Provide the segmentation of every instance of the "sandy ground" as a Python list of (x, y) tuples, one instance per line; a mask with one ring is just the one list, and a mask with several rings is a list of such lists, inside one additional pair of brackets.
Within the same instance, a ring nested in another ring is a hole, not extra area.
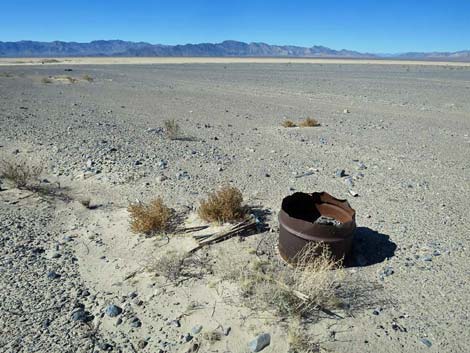
[[(233, 238), (203, 251), (197, 256), (210, 259), (223, 268), (242, 266), (257, 259), (255, 251), (261, 242), (268, 250), (276, 248), (277, 214), (282, 198), (294, 191), (326, 191), (340, 198), (348, 198), (357, 213), (358, 230), (355, 237), (353, 266), (346, 269), (347, 279), (359, 288), (347, 303), (352, 310), (338, 311), (341, 318), (326, 316), (305, 326), (326, 352), (467, 352), (470, 348), (468, 262), (470, 198), (470, 69), (462, 64), (439, 66), (400, 62), (390, 66), (384, 61), (358, 65), (341, 62), (304, 61), (260, 59), (210, 59), (195, 65), (193, 59), (174, 59), (176, 64), (146, 65), (98, 65), (99, 59), (78, 59), (91, 65), (81, 66), (77, 61), (25, 66), (5, 66), (0, 69), (0, 157), (40, 161), (46, 167), (42, 177), (52, 184), (58, 182), (70, 199), (43, 197), (9, 188), (4, 181), (0, 193), (1, 248), (0, 297), (0, 352), (87, 352), (111, 349), (122, 352), (190, 352), (194, 342), (200, 342), (199, 352), (249, 352), (248, 342), (262, 332), (271, 334), (271, 343), (262, 352), (288, 352), (287, 329), (290, 321), (270, 312), (251, 311), (244, 303), (235, 282), (223, 281), (217, 271), (176, 284), (148, 269), (156, 259), (172, 251), (189, 249), (196, 244), (189, 234), (180, 234), (167, 238), (147, 238), (130, 233), (126, 205), (137, 199), (146, 201), (160, 194), (170, 206), (188, 215), (188, 224), (199, 224), (193, 213), (200, 199), (221, 184), (233, 184), (242, 190), (247, 204), (258, 207), (267, 215), (268, 231), (241, 240)], [(176, 119), (186, 137), (170, 142), (161, 131), (165, 119)], [(283, 128), (280, 123), (287, 118), (296, 121), (309, 117), (317, 118), (322, 125), (314, 128)], [(124, 311), (115, 318), (104, 313), (109, 304), (119, 305)], [(223, 333), (220, 340), (211, 343), (202, 336), (213, 329)], [(84, 323), (73, 314), (84, 309), (94, 318)], [(79, 201), (90, 197), (94, 209), (86, 209)], [(188, 342), (188, 334), (197, 325), (204, 327)], [(352, 179), (336, 177), (336, 170), (343, 169)], [(34, 288), (35, 296), (28, 294), (28, 288)], [(352, 198), (350, 188), (360, 196)]]
[(194, 64), (198, 63), (203, 64), (223, 64), (246, 63), (275, 64), (284, 64), (288, 63), (295, 64), (356, 64), (379, 65), (407, 65), (430, 66), (449, 66), (466, 67), (470, 66), (470, 62), (434, 61), (407, 60), (369, 59), (345, 59), (323, 58), (262, 58), (220, 57), (70, 57), (68, 58), (0, 58), (0, 66), (23, 65), (35, 65), (39, 64), (46, 65), (95, 65), (124, 64)]

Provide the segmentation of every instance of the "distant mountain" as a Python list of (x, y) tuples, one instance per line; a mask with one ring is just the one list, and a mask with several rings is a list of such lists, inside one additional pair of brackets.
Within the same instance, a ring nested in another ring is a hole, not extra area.
[(470, 50), (464, 50), (466, 51), (448, 52), (428, 52), (430, 53), (422, 52), (413, 52), (403, 53), (395, 56), (399, 58), (411, 59), (434, 60), (445, 60), (466, 61), (470, 61)]
[(66, 42), (59, 41), (49, 42), (24, 41), (14, 42), (0, 42), (0, 57), (61, 57), (84, 56), (104, 56), (149, 57), (158, 56), (177, 57), (225, 57), (229, 56), (246, 57), (350, 57), (355, 58), (374, 57), (374, 54), (366, 54), (348, 50), (335, 50), (321, 46), (308, 47), (271, 45), (264, 43), (247, 43), (235, 41), (225, 41), (221, 43), (208, 43), (177, 45), (172, 46), (146, 43), (142, 42), (132, 42), (117, 40), (100, 40), (88, 43)]
[(118, 40), (98, 40), (88, 43), (66, 42), (59, 41), (49, 42), (26, 41), (10, 42), (0, 42), (0, 57), (66, 57), (109, 56), (134, 57), (305, 57), (358, 58), (388, 58), (426, 60), (441, 60), (470, 61), (470, 51), (448, 52), (434, 52), (428, 53), (412, 52), (400, 54), (390, 54), (384, 55), (358, 52), (344, 49), (336, 50), (321, 46), (304, 47), (285, 45), (271, 45), (259, 42), (247, 43), (230, 40), (219, 43), (208, 43), (177, 45), (168, 45), (152, 44), (144, 42), (133, 42)]

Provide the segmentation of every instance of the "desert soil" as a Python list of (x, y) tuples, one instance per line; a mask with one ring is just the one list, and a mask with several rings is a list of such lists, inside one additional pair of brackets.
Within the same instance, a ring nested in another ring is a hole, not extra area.
[[(216, 263), (216, 269), (243, 266), (257, 259), (259, 246), (276, 249), (277, 215), (282, 198), (295, 191), (326, 191), (339, 198), (347, 198), (357, 213), (357, 228), (346, 281), (355, 287), (339, 315), (317, 318), (305, 327), (327, 352), (468, 352), (470, 348), (470, 270), (468, 261), (470, 200), (470, 68), (462, 65), (370, 64), (326, 63), (238, 63), (234, 62), (133, 65), (75, 65), (69, 62), (57, 64), (4, 66), (0, 68), (0, 159), (21, 159), (43, 164), (42, 185), (60, 185), (59, 194), (50, 196), (12, 188), (4, 179), (0, 185), (0, 352), (94, 352), (109, 350), (120, 352), (190, 352), (197, 342), (200, 352), (250, 352), (248, 343), (262, 333), (269, 333), (272, 341), (262, 352), (289, 352), (287, 336), (288, 319), (281, 319), (274, 312), (250, 310), (235, 283), (222, 280), (218, 269), (176, 283), (163, 278), (151, 264), (167, 253), (191, 249), (196, 243), (189, 234), (150, 238), (132, 234), (126, 205), (136, 200), (147, 201), (160, 194), (167, 204), (187, 216), (187, 225), (203, 224), (194, 214), (200, 199), (221, 185), (232, 184), (242, 191), (246, 203), (266, 215), (267, 231), (243, 239), (233, 238), (200, 251), (197, 255)], [(169, 141), (162, 130), (166, 119), (176, 119), (185, 137)], [(309, 117), (317, 119), (322, 126), (309, 128), (282, 128), (284, 119), (296, 121)], [(105, 309), (112, 303), (123, 311), (112, 318)], [(220, 339), (212, 342), (203, 334), (216, 330), (222, 333)], [(85, 208), (80, 201), (88, 199), (93, 207)]]

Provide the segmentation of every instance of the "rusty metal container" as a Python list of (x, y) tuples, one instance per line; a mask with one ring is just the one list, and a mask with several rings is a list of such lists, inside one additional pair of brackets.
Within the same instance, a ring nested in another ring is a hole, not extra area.
[[(351, 208), (347, 200), (342, 200), (335, 198), (326, 192), (316, 193), (305, 193), (297, 192), (284, 198), (279, 216), (279, 251), (282, 258), (289, 263), (295, 263), (295, 259), (298, 253), (308, 244), (312, 242), (322, 242), (328, 247), (335, 259), (340, 259), (344, 258), (351, 248), (354, 231), (356, 227), (355, 218), (355, 210)], [(335, 225), (315, 223), (322, 216), (332, 218), (339, 222)]]

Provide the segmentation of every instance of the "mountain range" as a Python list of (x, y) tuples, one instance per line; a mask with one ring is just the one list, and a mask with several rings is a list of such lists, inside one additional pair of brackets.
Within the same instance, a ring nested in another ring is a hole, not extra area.
[(56, 41), (50, 42), (26, 41), (8, 42), (0, 42), (0, 57), (85, 57), (110, 56), (133, 57), (305, 57), (358, 58), (391, 58), (429, 60), (441, 60), (470, 61), (470, 50), (454, 52), (415, 52), (395, 54), (381, 54), (363, 53), (346, 49), (336, 50), (321, 46), (304, 47), (288, 45), (272, 45), (258, 42), (248, 43), (230, 40), (219, 43), (209, 43), (174, 45), (151, 44), (144, 42), (134, 42), (118, 40), (99, 40), (86, 43)]

